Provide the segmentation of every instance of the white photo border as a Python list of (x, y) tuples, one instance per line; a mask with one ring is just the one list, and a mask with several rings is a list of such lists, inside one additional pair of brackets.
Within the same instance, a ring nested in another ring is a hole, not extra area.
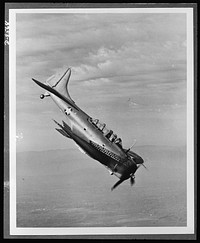
[[(193, 12), (193, 8), (187, 7), (189, 8), (95, 8), (97, 9), (89, 8), (57, 8), (9, 9), (9, 91), (9, 152), (10, 159), (9, 163), (10, 193), (10, 216), (9, 220), (10, 224), (10, 235), (150, 235), (157, 234), (155, 235), (166, 234), (194, 234), (194, 164), (194, 53)], [(185, 13), (187, 16), (187, 226), (185, 227), (107, 227), (100, 228), (102, 227), (64, 228), (55, 227), (43, 228), (17, 227), (16, 213), (16, 14), (18, 13), (96, 13), (178, 13)]]

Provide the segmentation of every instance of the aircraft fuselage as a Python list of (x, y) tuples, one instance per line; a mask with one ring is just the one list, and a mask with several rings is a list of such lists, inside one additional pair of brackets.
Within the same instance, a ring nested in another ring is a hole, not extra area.
[(68, 104), (57, 97), (53, 94), (50, 94), (51, 97), (59, 107), (61, 111), (65, 114), (69, 122), (71, 131), (72, 131), (70, 135), (73, 140), (81, 147), (86, 154), (102, 163), (104, 165), (111, 169), (114, 174), (121, 179), (122, 175), (126, 178), (130, 173), (134, 173), (137, 169), (137, 165), (133, 161), (129, 161), (127, 154), (117, 145), (106, 138), (100, 130), (91, 123), (89, 122), (90, 116), (89, 116), (79, 108), (77, 109), (72, 107)]

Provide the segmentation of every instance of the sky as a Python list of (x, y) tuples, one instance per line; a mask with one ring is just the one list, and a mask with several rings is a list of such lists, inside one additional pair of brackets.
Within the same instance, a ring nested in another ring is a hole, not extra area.
[(16, 77), (17, 151), (47, 150), (54, 149), (74, 148), (74, 144), (61, 135), (54, 129), (56, 126), (52, 119), (60, 122), (65, 119), (57, 107), (49, 97), (41, 101), (39, 97), (43, 90), (30, 79), (34, 78), (43, 82), (54, 73), (60, 74), (70, 66), (72, 72), (69, 85), (69, 93), (78, 106), (91, 116), (103, 122), (122, 138), (124, 147), (130, 147), (136, 138), (136, 145), (153, 145), (182, 146), (186, 144), (186, 60), (186, 15), (182, 13), (98, 13), (88, 14), (69, 13), (61, 14), (17, 13), (16, 24)]

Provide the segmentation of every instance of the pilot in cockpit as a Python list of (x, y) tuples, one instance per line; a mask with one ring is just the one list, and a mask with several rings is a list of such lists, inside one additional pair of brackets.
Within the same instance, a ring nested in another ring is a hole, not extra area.
[(104, 122), (102, 125), (100, 122), (98, 127), (100, 131), (104, 131), (104, 129), (106, 126), (106, 124)]

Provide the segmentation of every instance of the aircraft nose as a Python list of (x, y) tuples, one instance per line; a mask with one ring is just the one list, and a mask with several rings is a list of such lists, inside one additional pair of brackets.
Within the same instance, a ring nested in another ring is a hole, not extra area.
[(140, 157), (136, 160), (138, 160), (137, 163), (138, 164), (143, 164), (144, 162), (144, 160)]

